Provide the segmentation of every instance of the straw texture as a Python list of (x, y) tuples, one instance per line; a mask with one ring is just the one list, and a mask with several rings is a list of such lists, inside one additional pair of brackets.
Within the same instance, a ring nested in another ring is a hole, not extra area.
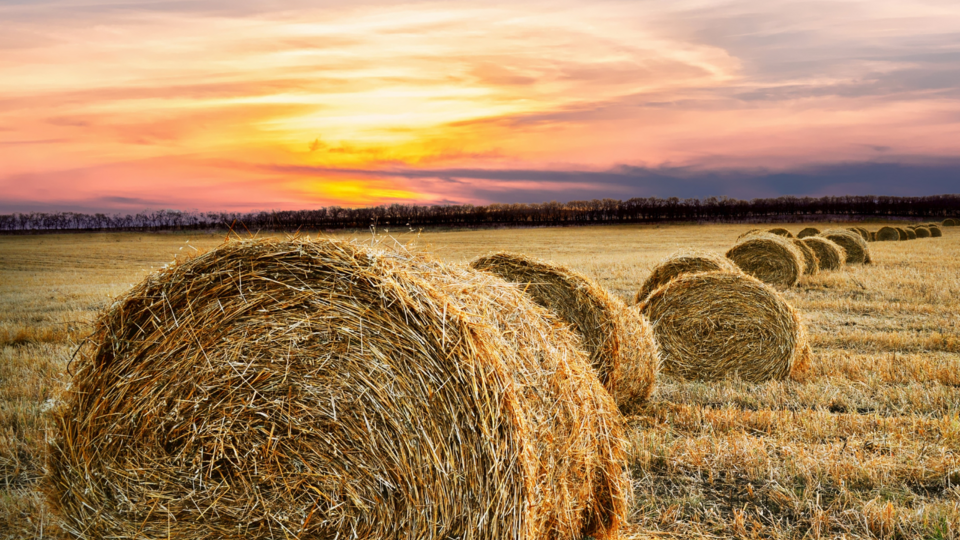
[(444, 266), (429, 260), (342, 241), (237, 241), (149, 276), (101, 316), (57, 418), (44, 490), (68, 533), (85, 538), (404, 538), (522, 539), (613, 537), (625, 515), (629, 493), (620, 420), (612, 400), (595, 379), (575, 336), (515, 287), (488, 274)]
[(822, 232), (821, 236), (830, 240), (841, 246), (844, 250), (846, 254), (846, 264), (869, 264), (871, 261), (867, 244), (859, 234), (848, 230), (837, 229), (833, 229)]
[(683, 250), (674, 253), (658, 263), (635, 296), (635, 303), (641, 303), (651, 292), (678, 276), (686, 274), (716, 271), (741, 272), (738, 266), (725, 256), (708, 252)]
[(795, 238), (791, 240), (803, 256), (804, 270), (804, 275), (817, 275), (820, 271), (820, 267), (819, 260), (815, 251), (805, 243), (802, 239)]
[(639, 307), (651, 321), (662, 354), (664, 371), (685, 379), (716, 380), (732, 376), (756, 382), (787, 377), (794, 365), (806, 366), (810, 350), (806, 343), (805, 334), (798, 315), (776, 290), (754, 278), (739, 273), (713, 272), (680, 276), (657, 290)]
[(790, 239), (768, 233), (749, 235), (734, 246), (726, 254), (741, 270), (764, 282), (780, 288), (787, 288), (796, 285), (804, 271), (803, 255)]
[(820, 234), (820, 230), (814, 227), (808, 227), (801, 230), (796, 237), (801, 239), (814, 236)]
[(900, 234), (897, 229), (892, 227), (886, 226), (878, 230), (876, 234), (877, 238), (877, 241), (900, 241)]
[(820, 270), (825, 271), (829, 271), (840, 270), (845, 266), (846, 254), (843, 248), (829, 239), (817, 236), (818, 237), (809, 237), (802, 239), (802, 242), (813, 250), (816, 254)]
[(654, 389), (656, 374), (659, 369), (659, 353), (649, 324), (639, 314), (583, 274), (558, 265), (518, 254), (501, 252), (474, 260), (470, 265), (475, 269), (491, 273), (516, 284), (536, 302), (567, 322), (579, 336), (600, 381), (612, 396), (623, 414), (633, 414), (649, 397)]

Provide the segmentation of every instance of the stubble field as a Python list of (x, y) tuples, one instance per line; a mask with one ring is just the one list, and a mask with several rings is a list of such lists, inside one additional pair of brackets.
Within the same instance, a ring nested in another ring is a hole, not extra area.
[[(802, 314), (814, 351), (813, 367), (799, 379), (756, 384), (732, 380), (717, 383), (685, 382), (661, 376), (652, 400), (641, 414), (628, 418), (635, 500), (627, 536), (635, 538), (960, 538), (960, 229), (946, 227), (942, 238), (870, 243), (874, 264), (808, 277), (784, 295)], [(179, 253), (216, 247), (225, 236), (125, 233), (0, 237), (0, 538), (58, 537), (55, 519), (45, 509), (37, 486), (42, 474), (50, 410), (69, 381), (68, 361), (97, 314), (116, 296)], [(583, 272), (629, 302), (656, 262), (678, 249), (693, 248), (723, 253), (749, 227), (744, 225), (630, 226), (403, 234), (384, 231), (387, 241), (413, 245), (449, 262), (464, 262), (491, 251), (510, 250), (552, 260)], [(796, 234), (806, 224), (785, 226)], [(372, 241), (370, 235), (345, 235)]]

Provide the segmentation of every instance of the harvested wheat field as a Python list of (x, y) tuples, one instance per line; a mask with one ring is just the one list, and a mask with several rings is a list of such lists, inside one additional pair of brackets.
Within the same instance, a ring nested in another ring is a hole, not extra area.
[[(782, 380), (752, 383), (734, 377), (712, 382), (687, 381), (661, 372), (651, 398), (634, 414), (624, 418), (625, 465), (631, 475), (633, 496), (620, 536), (630, 539), (675, 538), (865, 538), (960, 538), (960, 320), (960, 231), (945, 226), (943, 236), (916, 242), (881, 242), (869, 246), (875, 262), (801, 277), (797, 285), (779, 293), (800, 316), (812, 354), (807, 370)], [(40, 492), (48, 440), (56, 433), (55, 419), (69, 383), (85, 361), (69, 362), (79, 343), (94, 331), (94, 322), (136, 284), (179, 254), (220, 246), (224, 236), (93, 234), (0, 237), (0, 538), (70, 538)], [(585, 275), (629, 303), (658, 262), (681, 249), (723, 254), (749, 226), (737, 225), (630, 226), (389, 234), (380, 241), (418, 245), (412, 250), (443, 258), (445, 264), (464, 265), (482, 254), (504, 250), (555, 261)], [(141, 517), (155, 528), (147, 513), (190, 503), (156, 497)], [(257, 510), (274, 499), (248, 500), (251, 521), (266, 519)], [(281, 384), (283, 377), (257, 381), (258, 372), (239, 375), (256, 385)], [(562, 478), (543, 483), (553, 496), (561, 494)], [(814, 223), (819, 230), (845, 229), (850, 223)], [(282, 440), (254, 428), (243, 437)], [(339, 236), (372, 241), (371, 234)], [(270, 446), (270, 454), (291, 450)], [(236, 459), (225, 445), (225, 460)], [(324, 519), (315, 512), (308, 523)], [(150, 422), (179, 422), (173, 417)], [(415, 533), (393, 530), (396, 537)]]

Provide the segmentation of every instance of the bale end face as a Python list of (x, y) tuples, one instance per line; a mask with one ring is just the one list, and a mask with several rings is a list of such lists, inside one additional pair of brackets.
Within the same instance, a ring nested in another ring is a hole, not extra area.
[(717, 380), (733, 375), (754, 382), (786, 378), (795, 365), (801, 365), (808, 350), (799, 316), (777, 291), (754, 278), (741, 274), (714, 272), (681, 276), (658, 289), (640, 307), (650, 320), (663, 357), (663, 365), (666, 372), (686, 379)]
[(862, 236), (849, 230), (834, 229), (832, 230), (824, 231), (821, 236), (830, 240), (841, 246), (846, 251), (846, 264), (870, 264), (871, 259), (867, 242), (863, 240)]
[(878, 230), (876, 234), (877, 241), (900, 241), (900, 233), (894, 227), (885, 226)]

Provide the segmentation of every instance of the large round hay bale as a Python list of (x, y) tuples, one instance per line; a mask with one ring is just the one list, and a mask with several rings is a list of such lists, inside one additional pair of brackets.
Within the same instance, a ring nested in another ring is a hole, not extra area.
[(784, 228), (774, 228), (767, 231), (769, 233), (788, 238), (794, 238), (794, 235), (788, 230)]
[(942, 237), (943, 235), (942, 231), (939, 227), (935, 226), (932, 226), (928, 227), (929, 232), (930, 230), (931, 237)]
[(814, 227), (807, 227), (802, 230), (798, 233), (797, 238), (801, 238), (801, 239), (818, 235), (820, 232), (820, 230)]
[(512, 253), (498, 253), (473, 260), (471, 266), (475, 269), (495, 274), (507, 281), (515, 283), (537, 303), (547, 308), (570, 325), (579, 336), (599, 379), (624, 414), (632, 414), (647, 400), (654, 388), (656, 375), (659, 368), (659, 354), (650, 326), (637, 312), (584, 275), (559, 265)]
[(641, 303), (653, 291), (669, 281), (682, 274), (698, 273), (716, 271), (740, 272), (739, 267), (729, 259), (723, 255), (699, 251), (688, 251), (684, 250), (672, 254), (658, 263), (635, 296), (635, 303)]
[(892, 227), (886, 226), (878, 230), (876, 234), (877, 241), (900, 241), (900, 234), (897, 229)]
[(917, 239), (917, 235), (914, 229), (908, 228), (901, 228), (905, 235), (907, 240), (915, 240)]
[(960, 225), (960, 221), (956, 219), (950, 218), (946, 218), (948, 219), (943, 220), (942, 225), (945, 227), (952, 227)]
[(640, 307), (653, 325), (656, 338), (660, 345), (664, 372), (688, 379), (715, 380), (733, 376), (756, 382), (787, 377), (794, 365), (805, 364), (810, 350), (806, 343), (805, 334), (798, 315), (776, 290), (754, 278), (738, 273), (714, 272), (680, 276), (653, 292)]
[(802, 239), (802, 241), (816, 253), (820, 270), (838, 270), (844, 267), (846, 259), (846, 254), (842, 247), (830, 240), (822, 237), (817, 236)]
[(766, 283), (782, 288), (787, 288), (796, 285), (804, 271), (803, 255), (790, 239), (768, 233), (751, 235), (742, 240), (725, 254), (742, 270)]
[(835, 242), (843, 248), (846, 254), (846, 264), (867, 264), (871, 261), (869, 255), (869, 248), (860, 235), (848, 230), (834, 229), (821, 232), (821, 236)]
[(932, 235), (928, 228), (920, 226), (913, 229), (915, 233), (917, 238), (928, 238)]
[(49, 455), (45, 490), (66, 531), (81, 538), (521, 538), (613, 536), (624, 517), (629, 493), (621, 420), (614, 403), (593, 374), (587, 357), (569, 330), (515, 287), (491, 275), (343, 242), (236, 241), (155, 274), (118, 300), (100, 319), (58, 416)]
[(803, 256), (804, 268), (804, 275), (814, 275), (819, 273), (820, 269), (819, 261), (815, 252), (801, 239), (796, 238), (791, 240)]

